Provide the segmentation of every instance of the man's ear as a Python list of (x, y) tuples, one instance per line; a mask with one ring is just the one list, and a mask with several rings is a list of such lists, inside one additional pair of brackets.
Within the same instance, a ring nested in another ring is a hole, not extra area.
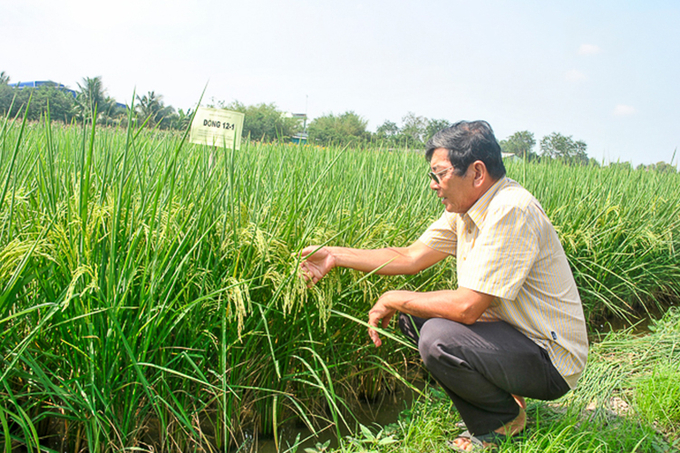
[(476, 187), (482, 186), (486, 182), (488, 181), (489, 177), (488, 171), (485, 165), (480, 159), (472, 163), (472, 169), (474, 172), (474, 180), (473, 182)]

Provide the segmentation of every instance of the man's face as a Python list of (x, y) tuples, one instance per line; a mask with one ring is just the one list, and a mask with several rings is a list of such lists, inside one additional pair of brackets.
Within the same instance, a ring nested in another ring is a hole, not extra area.
[(474, 172), (471, 168), (464, 176), (457, 176), (452, 166), (448, 157), (448, 150), (444, 148), (437, 148), (433, 153), (430, 163), (430, 167), (432, 172), (437, 174), (440, 183), (431, 180), (430, 185), (431, 189), (435, 190), (448, 212), (463, 214), (476, 202), (477, 197), (474, 187)]

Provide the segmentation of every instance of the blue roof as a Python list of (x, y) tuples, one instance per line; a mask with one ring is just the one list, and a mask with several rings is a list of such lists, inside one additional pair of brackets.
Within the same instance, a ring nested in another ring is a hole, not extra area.
[(51, 81), (38, 81), (22, 82), (11, 84), (9, 85), (21, 88), (26, 87), (52, 86), (59, 88), (67, 88), (62, 84)]
[(77, 92), (68, 88), (63, 84), (51, 81), (47, 81), (34, 81), (26, 82), (10, 83), (9, 85), (14, 87), (21, 88), (34, 88), (42, 86), (50, 86), (54, 87), (71, 94), (76, 98)]

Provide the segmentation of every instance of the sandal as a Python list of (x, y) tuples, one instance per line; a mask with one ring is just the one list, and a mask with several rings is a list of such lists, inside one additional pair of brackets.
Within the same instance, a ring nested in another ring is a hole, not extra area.
[(517, 440), (518, 436), (522, 434), (523, 430), (512, 436), (508, 436), (494, 431), (481, 435), (474, 436), (469, 431), (465, 431), (456, 438), (459, 439), (466, 439), (470, 441), (470, 447), (466, 450), (456, 445), (454, 441), (447, 441), (447, 445), (455, 451), (458, 452), (482, 452), (495, 451), (499, 445), (509, 441), (513, 442)]

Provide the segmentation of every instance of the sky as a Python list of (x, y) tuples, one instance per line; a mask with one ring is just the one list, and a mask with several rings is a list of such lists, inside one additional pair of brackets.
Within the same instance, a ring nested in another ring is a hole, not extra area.
[(588, 155), (602, 162), (628, 161), (635, 165), (670, 161), (680, 143), (680, 1), (519, 0), (515, 1), (285, 0), (201, 0), (121, 0), (104, 2), (95, 0), (0, 0), (0, 68), (14, 81), (52, 80), (76, 89), (84, 77), (101, 76), (108, 94), (120, 102), (130, 104), (134, 94), (159, 93), (167, 105), (186, 110), (195, 107), (203, 93), (203, 104), (238, 100), (245, 104), (273, 103), (282, 111), (308, 114), (309, 118), (353, 111), (368, 121), (368, 129), (373, 131), (387, 120), (400, 124), (409, 112), (432, 119), (489, 121), (500, 141), (519, 131), (532, 131), (538, 144), (541, 138), (555, 131), (586, 143)]

